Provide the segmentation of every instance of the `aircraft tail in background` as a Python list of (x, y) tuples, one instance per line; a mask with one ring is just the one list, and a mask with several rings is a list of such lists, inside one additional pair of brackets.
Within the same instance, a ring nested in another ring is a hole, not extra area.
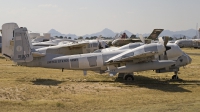
[(13, 39), (14, 35), (13, 30), (17, 28), (19, 28), (17, 24), (15, 23), (6, 23), (2, 25), (2, 55), (4, 55), (6, 57), (11, 58), (13, 55), (13, 43), (14, 45)]

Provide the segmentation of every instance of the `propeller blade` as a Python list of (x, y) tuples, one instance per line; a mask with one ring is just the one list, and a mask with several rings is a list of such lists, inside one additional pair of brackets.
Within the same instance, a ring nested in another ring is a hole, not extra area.
[(164, 41), (164, 46), (166, 46), (168, 42), (169, 38), (168, 36), (165, 36), (163, 37)]
[(159, 37), (158, 39), (160, 44), (161, 43), (163, 45), (164, 45), (164, 41), (162, 37)]
[(164, 37), (160, 37), (158, 38), (160, 43), (164, 46), (165, 46), (164, 59), (164, 60), (168, 60), (167, 54), (167, 50), (169, 50), (169, 47), (168, 49), (167, 45), (169, 38), (168, 36), (162, 36)]
[(158, 38), (159, 42), (160, 43), (165, 46), (167, 45), (169, 38), (168, 36), (162, 36), (164, 37), (160, 37)]
[(139, 37), (141, 41), (145, 44), (145, 40), (141, 34)]

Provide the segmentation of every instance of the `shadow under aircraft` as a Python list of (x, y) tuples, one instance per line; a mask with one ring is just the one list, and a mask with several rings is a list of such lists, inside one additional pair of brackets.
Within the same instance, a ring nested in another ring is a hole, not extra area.
[(190, 85), (200, 85), (200, 80), (184, 80), (180, 79), (175, 81), (176, 80), (165, 80), (157, 79), (149, 77), (147, 77), (139, 75), (135, 75), (135, 81), (131, 82), (126, 82), (122, 80), (117, 78), (115, 81), (117, 81), (124, 84), (124, 85), (129, 86), (134, 86), (143, 87), (145, 88), (158, 90), (166, 92), (192, 92), (192, 91), (185, 89), (179, 86)]
[(63, 82), (65, 81), (60, 81), (52, 79), (37, 79), (33, 81), (30, 81), (35, 85), (40, 85), (53, 86), (57, 86), (57, 85), (62, 83)]

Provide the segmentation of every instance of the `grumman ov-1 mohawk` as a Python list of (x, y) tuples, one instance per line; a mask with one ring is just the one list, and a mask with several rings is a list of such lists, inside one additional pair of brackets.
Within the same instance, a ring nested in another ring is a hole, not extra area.
[(134, 72), (149, 70), (154, 70), (158, 73), (169, 72), (173, 72), (176, 74), (172, 76), (172, 79), (178, 79), (178, 75), (179, 67), (184, 66), (191, 63), (192, 59), (179, 48), (176, 44), (168, 43), (168, 38), (159, 38), (159, 43), (145, 44), (138, 47), (132, 49), (120, 50), (116, 50), (108, 52), (104, 52), (92, 53), (73, 55), (65, 56), (61, 56), (57, 54), (47, 54), (44, 56), (37, 57), (33, 57), (32, 52), (29, 41), (27, 35), (27, 28), (18, 28), (14, 30), (14, 53), (10, 60), (12, 60), (20, 65), (32, 67), (41, 67), (58, 69), (62, 69), (83, 70), (85, 75), (87, 74), (87, 70), (95, 71), (101, 73), (108, 72), (111, 76), (115, 75), (119, 73), (118, 77), (122, 77), (126, 80), (134, 80), (133, 73)]
[[(44, 56), (47, 54), (53, 54), (68, 55), (81, 54), (93, 52), (96, 50), (105, 48), (109, 47), (106, 42), (100, 39), (98, 40), (93, 40), (79, 41), (71, 40), (71, 42), (66, 43), (66, 41), (62, 40), (64, 41), (59, 40), (59, 42), (61, 44), (57, 45), (55, 43), (59, 44), (58, 43), (58, 41), (56, 40), (52, 40), (57, 42), (50, 42), (51, 43), (45, 42), (36, 43), (34, 44), (38, 46), (33, 47), (32, 43), (29, 40), (31, 49), (35, 50), (33, 51), (32, 52), (33, 56), (40, 57), (40, 56)], [(13, 53), (14, 40), (13, 39), (13, 30), (19, 28), (17, 24), (15, 23), (6, 23), (2, 25), (2, 41), (3, 45), (2, 45), (4, 49), (3, 48), (2, 54), (6, 57), (12, 57)], [(54, 43), (56, 46), (49, 46), (50, 44)], [(36, 47), (41, 47), (42, 45), (43, 47), (44, 48), (34, 48)], [(50, 47), (44, 47), (45, 45)], [(29, 36), (27, 32), (27, 37)], [(100, 36), (99, 38), (101, 38)]]

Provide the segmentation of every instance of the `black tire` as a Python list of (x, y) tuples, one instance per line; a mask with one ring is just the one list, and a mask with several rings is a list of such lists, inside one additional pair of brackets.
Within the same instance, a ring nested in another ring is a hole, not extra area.
[(133, 75), (128, 74), (128, 75), (125, 76), (125, 80), (129, 82), (134, 81), (134, 79)]
[(178, 75), (176, 78), (176, 75), (173, 75), (172, 77), (173, 81), (175, 78), (175, 80), (179, 79)]

